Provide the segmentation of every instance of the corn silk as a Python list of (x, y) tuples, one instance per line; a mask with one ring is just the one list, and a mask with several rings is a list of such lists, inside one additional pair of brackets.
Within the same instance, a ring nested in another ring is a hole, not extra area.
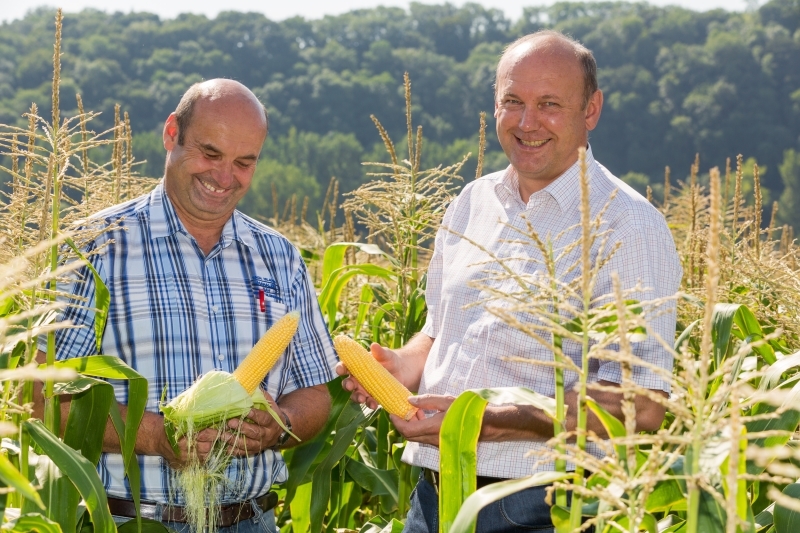
[[(217, 527), (219, 500), (223, 489), (227, 487), (235, 488), (244, 479), (232, 480), (227, 478), (225, 471), (231, 460), (228, 443), (220, 439), (215, 442), (205, 462), (199, 461), (195, 455), (197, 434), (210, 427), (220, 432), (233, 432), (235, 439), (242, 438), (238, 430), (227, 427), (228, 419), (245, 419), (250, 410), (254, 408), (268, 411), (283, 428), (283, 423), (268, 403), (260, 387), (250, 395), (231, 373), (220, 371), (212, 371), (203, 375), (189, 388), (159, 408), (164, 415), (166, 435), (176, 455), (180, 456), (178, 442), (183, 436), (187, 439), (189, 454), (188, 464), (173, 473), (174, 486), (182, 494), (187, 522), (195, 533), (206, 532), (213, 533)], [(176, 494), (171, 494), (170, 501), (177, 501)], [(242, 478), (246, 473), (240, 469)]]

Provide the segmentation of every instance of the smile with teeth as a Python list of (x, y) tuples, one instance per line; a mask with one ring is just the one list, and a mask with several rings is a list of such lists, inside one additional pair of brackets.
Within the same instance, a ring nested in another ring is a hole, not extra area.
[(549, 139), (539, 140), (530, 141), (526, 141), (522, 139), (517, 139), (525, 146), (534, 147), (538, 147), (543, 145), (549, 141)]
[(198, 180), (203, 187), (212, 192), (216, 193), (220, 193), (224, 192), (224, 189), (218, 189), (214, 187), (210, 184), (209, 183), (202, 180)]

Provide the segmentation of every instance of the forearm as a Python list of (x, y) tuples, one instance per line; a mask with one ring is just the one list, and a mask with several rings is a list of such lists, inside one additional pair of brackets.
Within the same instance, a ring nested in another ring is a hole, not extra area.
[(418, 333), (407, 343), (401, 348), (394, 350), (402, 362), (402, 378), (401, 380), (406, 387), (413, 392), (418, 391), (422, 375), (427, 358), (435, 339), (432, 338), (422, 333)]
[[(553, 437), (553, 420), (539, 409), (530, 406), (514, 405), (494, 406), (488, 405), (485, 413), (480, 440), (487, 441), (543, 440)], [(637, 395), (635, 399), (637, 426), (637, 431), (652, 431), (658, 429), (666, 411), (663, 405), (645, 396)], [(621, 392), (591, 390), (588, 395), (616, 418), (623, 420), (622, 405), (623, 396)], [(577, 424), (577, 412), (578, 394), (574, 391), (569, 391), (564, 395), (567, 408), (566, 427), (568, 431), (575, 431)], [(601, 437), (607, 437), (605, 429), (599, 419), (590, 411), (587, 420), (587, 429)], [(618, 385), (610, 382), (600, 382), (603, 386), (618, 387)], [(666, 392), (657, 394), (666, 396)]]
[[(325, 425), (331, 406), (331, 399), (326, 384), (314, 386), (295, 390), (281, 397), (277, 403), (280, 409), (289, 419), (292, 425), (292, 432), (300, 438), (302, 442), (312, 439)], [(301, 444), (291, 437), (282, 448), (289, 448)]]
[[(175, 458), (165, 434), (163, 416), (152, 412), (145, 411), (138, 430), (134, 449), (137, 454), (164, 457), (171, 462)], [(105, 428), (103, 444), (103, 451), (111, 453), (121, 453), (120, 439), (109, 417)], [(127, 419), (127, 405), (118, 404), (123, 420)]]

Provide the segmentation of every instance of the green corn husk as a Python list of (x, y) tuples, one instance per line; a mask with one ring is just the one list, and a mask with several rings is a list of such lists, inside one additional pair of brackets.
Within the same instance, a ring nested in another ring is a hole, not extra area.
[[(219, 499), (221, 486), (234, 486), (244, 480), (228, 480), (224, 472), (231, 460), (227, 445), (221, 441), (217, 442), (205, 462), (198, 461), (193, 455), (197, 434), (207, 428), (213, 428), (221, 432), (231, 430), (227, 426), (227, 420), (234, 418), (244, 419), (253, 407), (271, 412), (273, 417), (277, 416), (269, 405), (262, 391), (258, 388), (250, 396), (232, 374), (222, 371), (212, 371), (203, 375), (189, 388), (159, 408), (164, 415), (166, 435), (176, 455), (181, 454), (176, 442), (186, 436), (190, 457), (187, 465), (173, 473), (175, 486), (182, 493), (188, 524), (194, 533), (214, 533), (216, 529)], [(173, 493), (169, 499), (176, 500)]]
[(168, 439), (176, 454), (178, 453), (177, 441), (185, 435), (196, 433), (232, 418), (239, 418), (245, 415), (253, 408), (269, 411), (274, 416), (273, 412), (260, 389), (256, 389), (252, 395), (248, 395), (246, 391), (230, 373), (222, 371), (211, 371), (202, 376), (190, 387), (160, 408), (165, 418), (165, 428)]

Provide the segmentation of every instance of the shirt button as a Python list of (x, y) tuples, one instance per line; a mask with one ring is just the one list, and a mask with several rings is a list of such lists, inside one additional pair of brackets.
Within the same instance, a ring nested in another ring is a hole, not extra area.
[(219, 354), (217, 357), (219, 361), (224, 361), (225, 357), (224, 354)]
[(211, 310), (215, 313), (218, 311), (218, 307), (216, 306), (212, 306)]

